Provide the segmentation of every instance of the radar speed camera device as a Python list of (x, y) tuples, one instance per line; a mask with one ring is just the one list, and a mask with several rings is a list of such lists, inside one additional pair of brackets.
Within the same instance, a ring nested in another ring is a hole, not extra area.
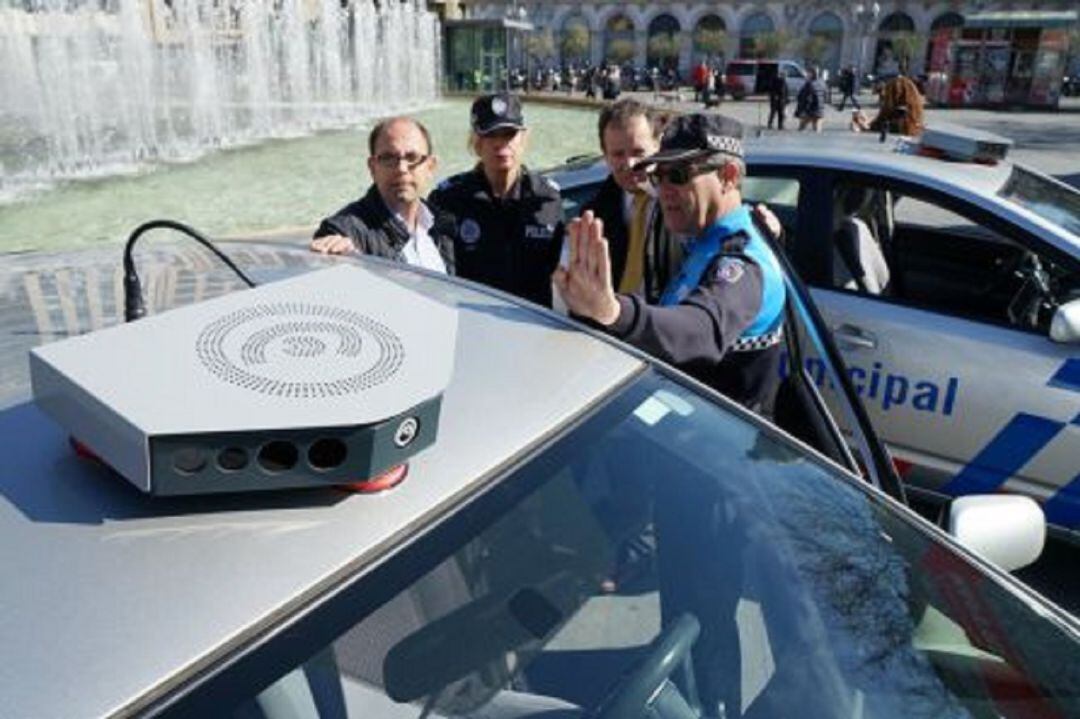
[(435, 441), (442, 395), (452, 372), (458, 311), (357, 266), (339, 266), (232, 294), (33, 349), (30, 359), (34, 401), (80, 443), (139, 489), (157, 496), (308, 487), (363, 482), (399, 465)]

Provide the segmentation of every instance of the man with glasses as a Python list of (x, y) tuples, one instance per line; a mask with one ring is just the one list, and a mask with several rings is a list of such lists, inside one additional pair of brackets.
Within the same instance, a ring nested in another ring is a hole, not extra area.
[(326, 254), (342, 254), (354, 251), (404, 262), (438, 272), (453, 274), (455, 268), (453, 221), (422, 200), (422, 195), (430, 185), (437, 163), (427, 129), (416, 120), (406, 117), (395, 117), (379, 122), (370, 132), (368, 167), (374, 182), (365, 195), (322, 221), (314, 234), (310, 247), (314, 251)]
[(617, 293), (613, 287), (611, 261), (603, 223), (588, 212), (568, 225), (569, 260), (553, 274), (554, 285), (571, 312), (596, 322), (612, 334), (680, 368), (758, 413), (770, 409), (778, 385), (785, 298), (784, 278), (777, 260), (755, 226), (750, 209), (742, 204), (740, 185), (744, 172), (741, 124), (718, 115), (701, 114), (678, 117), (666, 129), (658, 152), (640, 161), (656, 186), (666, 226), (673, 233), (691, 236), (680, 270), (664, 290), (657, 306), (650, 305), (639, 295)]
[(458, 275), (510, 293), (545, 306), (551, 306), (552, 296), (550, 277), (558, 262), (563, 232), (561, 197), (558, 188), (550, 181), (529, 171), (522, 162), (528, 135), (519, 99), (510, 93), (481, 96), (472, 104), (470, 146), (479, 161), (474, 168), (445, 180), (429, 197), (431, 203), (453, 216), (457, 224), (456, 264)]

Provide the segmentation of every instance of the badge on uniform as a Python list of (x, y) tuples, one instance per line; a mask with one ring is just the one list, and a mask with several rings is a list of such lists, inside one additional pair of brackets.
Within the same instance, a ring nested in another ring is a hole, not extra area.
[(529, 239), (551, 239), (554, 234), (554, 225), (538, 225), (530, 224), (525, 226), (525, 237)]
[(717, 269), (717, 278), (731, 284), (738, 282), (744, 274), (745, 270), (744, 261), (733, 258), (722, 258), (718, 264)]
[(473, 218), (469, 218), (462, 221), (459, 232), (461, 240), (467, 245), (471, 246), (476, 244), (481, 239), (481, 229), (478, 223)]

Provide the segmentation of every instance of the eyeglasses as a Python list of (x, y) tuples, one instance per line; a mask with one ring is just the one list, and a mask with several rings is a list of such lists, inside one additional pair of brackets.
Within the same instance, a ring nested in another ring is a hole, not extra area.
[(664, 182), (676, 186), (684, 186), (696, 177), (717, 170), (716, 165), (703, 165), (687, 163), (668, 165), (656, 165), (645, 173), (653, 186), (658, 186)]
[(387, 153), (376, 154), (375, 160), (379, 166), (385, 169), (397, 169), (403, 161), (409, 171), (414, 169), (426, 161), (431, 156), (414, 152), (408, 152), (403, 154)]

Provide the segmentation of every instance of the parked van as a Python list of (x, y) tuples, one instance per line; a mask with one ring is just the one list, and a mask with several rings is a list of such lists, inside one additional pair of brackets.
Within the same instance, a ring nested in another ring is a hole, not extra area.
[(798, 62), (787, 60), (738, 59), (728, 63), (725, 72), (725, 90), (733, 99), (740, 100), (751, 94), (766, 94), (773, 79), (779, 71), (783, 73), (792, 96), (798, 93), (808, 76), (805, 70)]

